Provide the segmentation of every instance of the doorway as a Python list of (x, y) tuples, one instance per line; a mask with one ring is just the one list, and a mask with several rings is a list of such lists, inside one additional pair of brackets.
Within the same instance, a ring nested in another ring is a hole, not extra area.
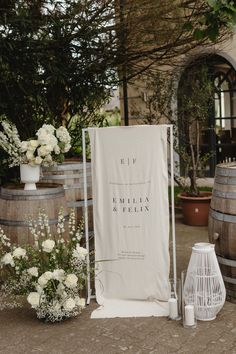
[[(236, 72), (230, 63), (225, 59), (218, 55), (209, 55), (198, 59), (190, 64), (185, 70), (180, 79), (181, 90), (183, 90), (185, 84), (186, 72), (190, 72), (192, 70), (201, 70), (202, 66), (206, 67), (209, 79), (213, 86), (212, 97), (209, 103), (208, 120), (202, 124), (201, 131), (200, 148), (202, 153), (210, 156), (206, 164), (204, 172), (206, 177), (214, 177), (215, 169), (216, 165), (223, 162), (231, 162), (236, 161)], [(178, 97), (178, 105), (181, 104), (181, 99)]]

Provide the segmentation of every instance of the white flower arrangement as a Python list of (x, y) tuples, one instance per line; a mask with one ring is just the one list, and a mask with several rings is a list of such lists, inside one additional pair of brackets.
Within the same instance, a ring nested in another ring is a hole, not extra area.
[(85, 299), (81, 297), (81, 292), (85, 287), (87, 279), (87, 249), (81, 247), (80, 243), (82, 235), (82, 223), (76, 229), (75, 222), (75, 211), (71, 210), (69, 218), (69, 235), (66, 235), (64, 223), (63, 211), (59, 212), (57, 230), (56, 235), (52, 235), (48, 222), (48, 217), (42, 212), (40, 212), (37, 220), (29, 219), (29, 228), (34, 240), (34, 244), (23, 247), (12, 245), (9, 238), (5, 235), (2, 229), (0, 229), (0, 263), (4, 281), (0, 288), (0, 309), (18, 306), (22, 306), (19, 295), (25, 295), (29, 304), (36, 312), (38, 318), (53, 322), (78, 315), (85, 306)]
[(14, 124), (6, 120), (2, 120), (1, 122), (3, 129), (0, 133), (0, 147), (7, 152), (9, 156), (8, 161), (9, 167), (17, 166), (21, 164), (40, 165), (49, 166), (54, 164), (57, 162), (62, 162), (64, 157), (64, 153), (68, 152), (71, 146), (71, 139), (66, 127), (61, 126), (57, 129), (51, 125), (45, 123), (36, 133), (37, 138), (25, 141), (21, 141), (16, 127)]

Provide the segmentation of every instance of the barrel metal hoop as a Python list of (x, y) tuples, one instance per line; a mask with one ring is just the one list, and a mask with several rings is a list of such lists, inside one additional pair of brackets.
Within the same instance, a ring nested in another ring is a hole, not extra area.
[(228, 283), (230, 283), (236, 285), (236, 279), (225, 276), (223, 276), (223, 280)]
[[(64, 188), (65, 190), (72, 189), (80, 189), (82, 188), (82, 184), (76, 184), (68, 185), (64, 184)], [(91, 187), (92, 185), (93, 184), (87, 183), (87, 187)]]
[[(12, 220), (0, 219), (0, 225), (8, 226), (25, 227), (29, 226), (29, 223), (26, 221)], [(49, 219), (48, 221), (49, 225), (54, 225), (58, 223), (58, 219)], [(69, 219), (69, 215), (65, 215), (64, 217), (65, 221), (68, 221)]]
[(82, 174), (79, 174), (75, 173), (77, 174), (72, 174), (68, 175), (62, 174), (44, 175), (43, 174), (42, 180), (59, 180), (70, 179), (81, 178), (82, 176)]
[[(44, 175), (42, 178), (42, 180), (58, 180), (73, 179), (78, 178), (82, 179), (83, 178), (83, 174), (79, 173), (81, 174), (70, 174), (66, 175), (64, 174), (60, 174)], [(87, 173), (88, 178), (90, 175), (91, 177), (91, 173)]]
[(216, 176), (215, 178), (215, 182), (219, 184), (234, 185), (236, 185), (236, 178), (230, 178), (227, 176)]
[(9, 196), (12, 197), (19, 197), (24, 196), (22, 197), (27, 197), (34, 196), (32, 197), (44, 196), (42, 197), (49, 195), (50, 197), (54, 195), (58, 196), (61, 192), (63, 194), (64, 192), (63, 185), (61, 185), (55, 184), (53, 188), (49, 188), (45, 187), (46, 188), (41, 188), (34, 190), (13, 189), (9, 189), (4, 187), (1, 187), (1, 197)]
[(50, 195), (59, 193), (59, 192), (63, 191), (63, 188), (61, 184), (60, 185), (56, 184), (53, 184), (53, 188), (47, 188), (45, 185), (45, 188), (33, 190), (14, 189), (10, 189), (3, 187), (1, 189), (1, 194), (7, 194), (12, 195), (13, 191), (14, 193), (14, 195), (45, 195), (50, 194)]
[(18, 201), (22, 201), (39, 200), (50, 200), (55, 199), (60, 197), (64, 197), (65, 195), (64, 189), (63, 188), (63, 192), (55, 194), (41, 195), (35, 195), (29, 196), (31, 195), (26, 196), (22, 195), (5, 195), (1, 194), (1, 199), (6, 200), (13, 200), (17, 202)]
[(221, 264), (233, 267), (236, 267), (236, 260), (229, 259), (225, 258), (222, 257), (217, 255), (218, 262)]
[(210, 209), (210, 215), (215, 219), (219, 221), (223, 221), (227, 222), (236, 223), (236, 215), (226, 214), (221, 213), (214, 210)]
[[(231, 167), (222, 167), (217, 166), (216, 169), (216, 175), (223, 176), (225, 176), (230, 177), (230, 176), (234, 177), (234, 176), (236, 177), (236, 164), (235, 163), (231, 165)], [(234, 167), (235, 167), (235, 168), (231, 168)]]
[[(83, 170), (83, 163), (76, 163), (72, 164), (70, 163), (66, 164), (68, 163), (64, 163), (60, 165), (57, 165), (57, 169), (54, 169), (60, 171), (68, 170), (72, 169), (70, 170)], [(86, 163), (86, 169), (87, 169), (91, 168), (91, 163)]]
[[(68, 207), (84, 207), (84, 200), (80, 200), (82, 201), (68, 201), (67, 204)], [(88, 201), (88, 206), (94, 205), (93, 204), (93, 200), (91, 199), (89, 200)]]
[[(77, 162), (73, 164), (71, 163), (65, 163), (59, 164), (54, 167), (49, 168), (45, 169), (45, 170), (49, 172), (54, 171), (59, 171), (76, 170), (83, 170), (83, 163), (77, 163)], [(91, 163), (87, 163), (86, 166), (87, 169), (91, 168)]]
[(217, 197), (229, 199), (236, 199), (236, 192), (225, 192), (217, 190), (213, 190), (213, 195)]

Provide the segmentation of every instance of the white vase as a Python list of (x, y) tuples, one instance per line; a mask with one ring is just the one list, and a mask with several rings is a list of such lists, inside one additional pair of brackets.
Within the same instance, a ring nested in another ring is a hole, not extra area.
[(38, 165), (32, 166), (28, 164), (21, 164), (20, 167), (20, 178), (22, 183), (25, 183), (24, 190), (35, 190), (37, 189), (36, 184), (39, 181), (40, 177), (40, 167), (42, 166)]

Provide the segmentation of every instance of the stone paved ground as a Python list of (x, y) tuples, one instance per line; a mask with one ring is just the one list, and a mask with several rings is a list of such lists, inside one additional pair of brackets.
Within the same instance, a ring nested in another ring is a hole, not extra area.
[[(137, 318), (90, 320), (90, 312), (97, 306), (93, 301), (84, 311), (80, 317), (57, 324), (46, 324), (35, 319), (34, 312), (27, 307), (13, 310), (0, 312), (0, 354), (7, 354), (39, 353), (56, 354), (86, 353), (93, 354), (117, 354), (121, 353), (138, 354), (150, 354), (154, 353), (161, 354), (174, 353), (195, 354), (199, 353), (216, 354), (220, 353), (231, 354), (236, 354), (236, 305), (226, 302), (224, 307), (215, 320), (210, 322), (199, 322), (195, 330), (182, 328), (181, 321), (171, 321), (166, 318)], [(193, 243), (207, 240), (207, 229), (203, 227), (189, 227), (182, 224), (181, 220), (177, 217), (177, 257), (178, 273), (187, 267)]]

